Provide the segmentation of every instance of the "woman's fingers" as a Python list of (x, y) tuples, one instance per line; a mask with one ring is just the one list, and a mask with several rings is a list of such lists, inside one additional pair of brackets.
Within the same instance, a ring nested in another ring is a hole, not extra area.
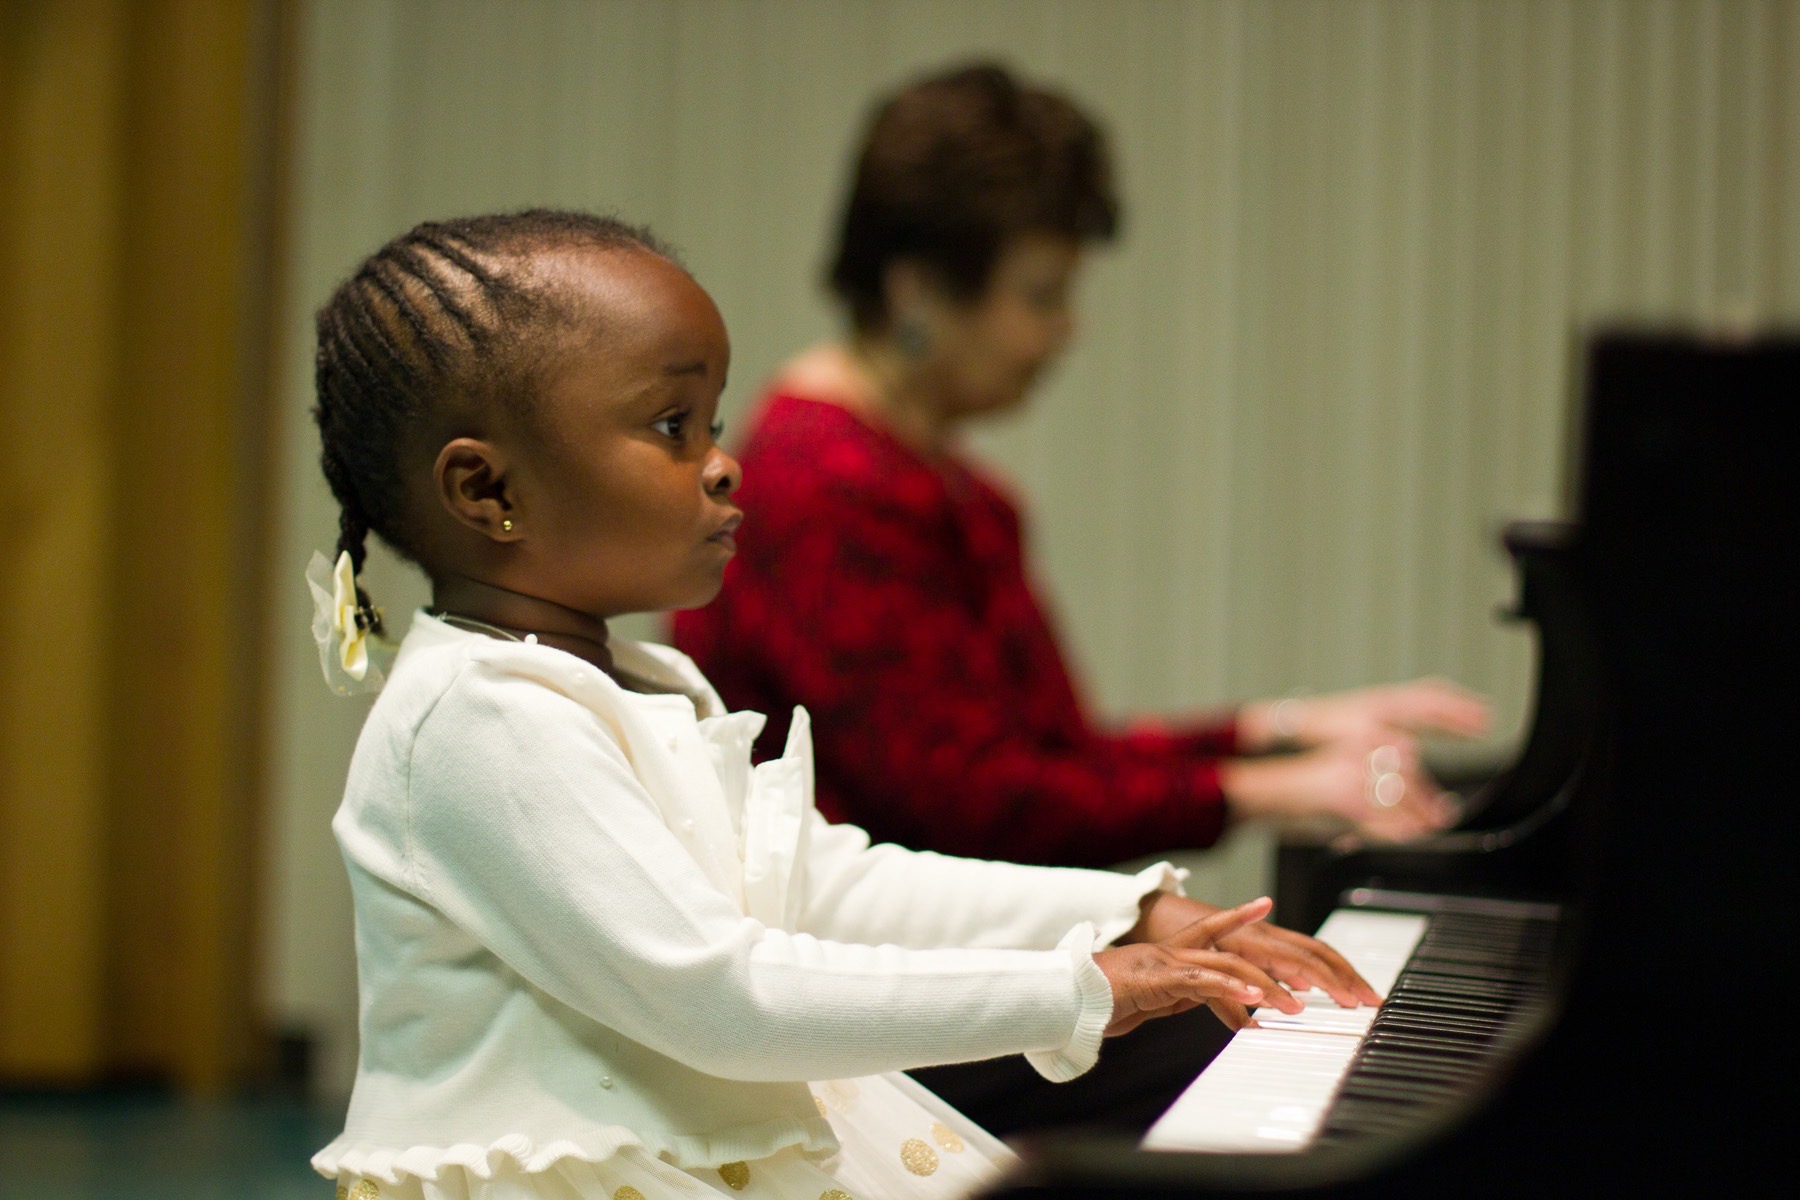
[(1416, 837), (1446, 828), (1455, 820), (1457, 812), (1422, 766), (1416, 742), (1410, 737), (1400, 736), (1369, 749), (1360, 757), (1361, 803), (1352, 803), (1348, 814), (1362, 832), (1379, 839), (1400, 840)]
[(1361, 688), (1295, 701), (1300, 741), (1309, 744), (1381, 736), (1400, 731), (1433, 732), (1469, 737), (1487, 733), (1492, 723), (1492, 704), (1486, 697), (1442, 677), (1425, 677), (1409, 681)]
[(1491, 704), (1486, 698), (1449, 680), (1437, 677), (1428, 677), (1396, 686), (1396, 723), (1404, 723), (1416, 729), (1430, 729), (1467, 736), (1474, 736), (1486, 732), (1491, 722)]

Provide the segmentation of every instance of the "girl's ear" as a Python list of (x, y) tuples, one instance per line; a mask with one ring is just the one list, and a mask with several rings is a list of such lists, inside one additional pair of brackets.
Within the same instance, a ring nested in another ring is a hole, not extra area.
[(434, 480), (440, 501), (452, 517), (465, 526), (497, 542), (515, 542), (522, 538), (508, 492), (508, 464), (504, 452), (489, 442), (466, 437), (452, 440), (441, 449), (434, 465)]

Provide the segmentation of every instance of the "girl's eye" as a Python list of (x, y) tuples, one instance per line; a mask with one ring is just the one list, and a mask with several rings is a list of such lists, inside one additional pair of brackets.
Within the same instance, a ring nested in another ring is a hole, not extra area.
[(674, 413), (657, 419), (651, 425), (652, 429), (673, 440), (681, 441), (688, 417), (686, 413)]
[(723, 419), (715, 419), (709, 428), (711, 439), (716, 442), (721, 438), (724, 431), (725, 425)]

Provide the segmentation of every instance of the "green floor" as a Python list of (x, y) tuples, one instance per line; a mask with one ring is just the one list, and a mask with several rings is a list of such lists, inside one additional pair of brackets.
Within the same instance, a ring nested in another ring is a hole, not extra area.
[(79, 1095), (0, 1093), (0, 1199), (19, 1200), (331, 1200), (334, 1185), (311, 1172), (307, 1159), (341, 1129), (341, 1110), (324, 1110), (288, 1100), (266, 1099), (214, 1104), (188, 1103), (149, 1091)]

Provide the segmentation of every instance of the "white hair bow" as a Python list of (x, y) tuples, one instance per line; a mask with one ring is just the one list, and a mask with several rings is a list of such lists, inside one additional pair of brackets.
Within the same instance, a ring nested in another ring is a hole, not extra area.
[(305, 573), (314, 604), (312, 632), (320, 651), (321, 665), (327, 684), (340, 694), (378, 691), (385, 678), (377, 657), (385, 658), (385, 643), (370, 631), (371, 617), (358, 602), (354, 570), (348, 552), (340, 552), (335, 565), (315, 550)]

